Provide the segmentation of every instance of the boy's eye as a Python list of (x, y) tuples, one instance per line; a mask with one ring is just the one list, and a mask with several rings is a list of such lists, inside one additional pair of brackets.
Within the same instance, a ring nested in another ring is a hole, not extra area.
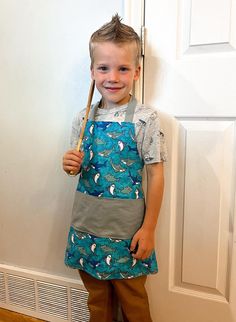
[(100, 66), (99, 65), (98, 70), (103, 72), (108, 70), (108, 67), (106, 66)]
[(126, 67), (120, 67), (120, 71), (123, 72), (129, 71), (128, 70), (128, 68)]

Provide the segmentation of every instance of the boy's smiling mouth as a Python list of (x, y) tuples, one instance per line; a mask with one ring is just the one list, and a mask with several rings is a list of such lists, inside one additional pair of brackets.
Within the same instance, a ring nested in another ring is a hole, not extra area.
[(106, 90), (113, 92), (118, 91), (122, 89), (122, 87), (105, 87)]

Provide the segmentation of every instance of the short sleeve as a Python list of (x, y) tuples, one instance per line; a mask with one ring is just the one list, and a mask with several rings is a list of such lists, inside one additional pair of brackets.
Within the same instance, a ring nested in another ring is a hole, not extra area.
[[(70, 139), (70, 145), (72, 149), (74, 149), (76, 148), (78, 143), (81, 130), (81, 129), (83, 125), (86, 112), (86, 109), (84, 108), (75, 116), (72, 122), (72, 127)], [(95, 105), (92, 105), (91, 109), (91, 113), (94, 108)]]
[(157, 111), (154, 111), (149, 117), (146, 121), (141, 149), (142, 158), (143, 158), (145, 164), (150, 164), (154, 163), (167, 161), (167, 151), (164, 133), (160, 126), (160, 122)]
[(80, 133), (81, 127), (81, 118), (79, 113), (73, 120), (72, 123), (72, 127), (70, 141), (70, 145), (72, 149), (75, 149), (77, 146)]

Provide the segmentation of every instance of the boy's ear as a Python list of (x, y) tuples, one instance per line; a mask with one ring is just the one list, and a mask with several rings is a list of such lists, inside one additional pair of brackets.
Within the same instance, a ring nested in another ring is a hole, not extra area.
[(91, 77), (94, 81), (94, 68), (92, 66), (90, 69)]
[(139, 79), (141, 70), (141, 66), (139, 64), (135, 71), (134, 79), (135, 81)]

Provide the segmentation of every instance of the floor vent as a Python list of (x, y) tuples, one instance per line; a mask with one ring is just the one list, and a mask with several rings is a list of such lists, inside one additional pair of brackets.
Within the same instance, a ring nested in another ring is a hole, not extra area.
[(62, 319), (68, 320), (68, 302), (67, 287), (61, 286), (59, 285), (42, 282), (37, 282), (38, 298), (38, 302), (39, 312), (51, 315), (56, 316)]
[(6, 303), (6, 295), (5, 282), (4, 275), (1, 271), (0, 273), (0, 302), (5, 303)]
[(88, 294), (86, 291), (75, 289), (71, 289), (71, 313), (72, 317), (71, 321), (74, 322), (88, 322), (89, 320), (89, 313), (87, 308), (87, 304)]
[(89, 322), (89, 314), (87, 306), (87, 302), (88, 294), (80, 280), (61, 277), (52, 275), (0, 264), (0, 307), (35, 317), (44, 321), (55, 322)]
[(9, 298), (9, 304), (18, 306), (23, 307), (29, 310), (35, 310), (36, 308), (35, 291), (35, 287), (34, 280), (20, 277), (19, 276), (7, 275), (8, 294)]

